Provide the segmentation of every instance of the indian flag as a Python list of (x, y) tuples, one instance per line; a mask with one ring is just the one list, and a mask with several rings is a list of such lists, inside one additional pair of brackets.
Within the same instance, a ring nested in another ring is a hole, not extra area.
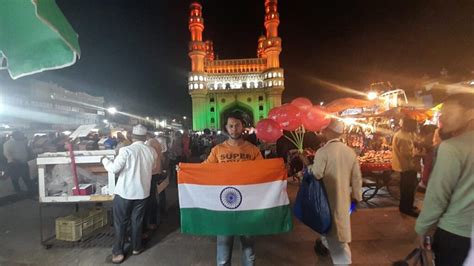
[(190, 164), (181, 163), (178, 175), (178, 185), (181, 220), (181, 229), (182, 233), (201, 235), (262, 235), (283, 233), (292, 230), (292, 219), (287, 191), (287, 178), (285, 166), (282, 159), (270, 159), (262, 160), (226, 163)]

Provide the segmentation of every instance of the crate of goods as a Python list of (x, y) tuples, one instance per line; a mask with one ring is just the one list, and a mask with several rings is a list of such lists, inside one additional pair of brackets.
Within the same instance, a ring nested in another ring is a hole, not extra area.
[(79, 241), (82, 237), (87, 235), (106, 225), (107, 223), (107, 211), (102, 208), (98, 208), (100, 209), (95, 209), (89, 212), (82, 212), (64, 217), (56, 218), (56, 239), (60, 240), (69, 241)]
[(91, 218), (92, 216), (94, 230), (104, 227), (108, 223), (107, 210), (102, 208), (97, 208), (99, 209), (92, 210), (90, 213)]
[(84, 236), (88, 235), (94, 231), (95, 231), (94, 222), (93, 217), (89, 215), (89, 216), (86, 217), (82, 219), (82, 232), (83, 236)]
[(82, 237), (82, 218), (78, 217), (74, 215), (70, 215), (65, 217), (60, 217), (56, 219), (56, 239), (60, 240), (69, 241), (77, 241), (81, 239)]

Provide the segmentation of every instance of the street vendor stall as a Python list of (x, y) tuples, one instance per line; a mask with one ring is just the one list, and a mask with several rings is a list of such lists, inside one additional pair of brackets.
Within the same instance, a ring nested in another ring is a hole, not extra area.
[(366, 139), (363, 151), (359, 159), (362, 173), (365, 178), (364, 185), (370, 189), (364, 191), (363, 197), (365, 201), (372, 199), (379, 192), (381, 188), (386, 187), (388, 193), (392, 196), (390, 188), (392, 172), (391, 159), (391, 138), (398, 127), (396, 121), (404, 117), (408, 117), (413, 119), (420, 123), (433, 118), (433, 111), (429, 109), (406, 106), (401, 107), (395, 107), (376, 114), (369, 114), (364, 116), (367, 122), (373, 126), (375, 132)]
[[(70, 135), (70, 142), (65, 143), (69, 152), (51, 152), (40, 154), (37, 159), (38, 171), (39, 197), (40, 233), (41, 242), (46, 248), (50, 248), (55, 238), (59, 240), (73, 241), (77, 241), (81, 239), (83, 235), (89, 234), (107, 224), (107, 210), (100, 208), (87, 213), (83, 211), (79, 213), (79, 203), (102, 203), (112, 201), (115, 184), (115, 174), (107, 172), (101, 163), (101, 158), (105, 156), (113, 160), (116, 154), (114, 150), (84, 150), (74, 151), (74, 143), (77, 148), (80, 142), (80, 138), (87, 136), (95, 127), (95, 125), (85, 125), (79, 127), (75, 132)], [(44, 238), (43, 215), (43, 208), (49, 204), (72, 204), (76, 204), (76, 211), (77, 215), (71, 215), (56, 219), (56, 235)]]
[(348, 146), (354, 149), (358, 157), (363, 178), (363, 185), (368, 188), (363, 193), (363, 200), (366, 202), (375, 197), (382, 187), (387, 186), (387, 191), (391, 173), (391, 154), (390, 139), (393, 132), (384, 128), (377, 123), (384, 123), (380, 121), (372, 121), (368, 119), (362, 119), (354, 120), (346, 118), (346, 134), (343, 140)]
[(381, 117), (375, 116), (376, 112), (384, 109), (383, 102), (376, 100), (366, 100), (351, 98), (342, 98), (329, 103), (325, 108), (330, 112), (337, 113), (340, 118), (346, 125), (345, 136), (343, 140), (349, 147), (353, 148), (358, 156), (363, 177), (363, 186), (366, 188), (363, 193), (363, 200), (367, 202), (376, 196), (382, 187), (387, 186), (387, 191), (391, 175), (391, 165), (390, 136), (394, 133), (391, 129), (391, 120), (387, 117)]
[(362, 174), (364, 178), (363, 180), (364, 186), (368, 188), (363, 193), (363, 200), (367, 202), (376, 196), (381, 188), (386, 187), (388, 193), (391, 193), (389, 188), (390, 180), (392, 173), (392, 167), (391, 163), (392, 159), (392, 154), (390, 150), (385, 150), (377, 151), (373, 150), (369, 150), (364, 152), (364, 154), (358, 157)]
[[(106, 157), (113, 160), (117, 154), (115, 150), (98, 150), (97, 142), (100, 142), (95, 125), (83, 125), (70, 135), (70, 140), (66, 142), (67, 152), (51, 152), (40, 154), (37, 159), (39, 190), (39, 206), (41, 243), (48, 249), (54, 244), (70, 246), (68, 243), (80, 242), (85, 237), (92, 236), (92, 232), (98, 231), (95, 235), (105, 233), (98, 229), (106, 226), (108, 222), (108, 212), (106, 206), (101, 206), (113, 200), (116, 181), (116, 175), (112, 172), (108, 172), (101, 163), (102, 158)], [(76, 208), (76, 213), (56, 218), (56, 235), (44, 237), (43, 218), (43, 208), (51, 204), (74, 204)], [(165, 200), (163, 191), (169, 184), (168, 176), (157, 185), (157, 192), (160, 196), (160, 200)], [(91, 210), (84, 209), (79, 212), (79, 204), (89, 204), (97, 205)], [(113, 235), (112, 232), (106, 232), (106, 235)], [(91, 132), (93, 136), (91, 140)]]
[(364, 191), (363, 196), (364, 201), (368, 201), (378, 194), (382, 187), (386, 187), (388, 192), (390, 193), (389, 185), (392, 174), (391, 155), (391, 148), (392, 136), (399, 127), (398, 120), (404, 117), (409, 117), (415, 120), (419, 123), (425, 122), (435, 117), (436, 108), (429, 109), (412, 106), (408, 106), (408, 101), (404, 91), (400, 89), (393, 89), (390, 83), (389, 90), (382, 93), (378, 92), (371, 87), (372, 91), (367, 94), (369, 100), (352, 98), (343, 98), (335, 100), (324, 107), (326, 111), (338, 117), (346, 124), (345, 137), (343, 140), (349, 147), (353, 148), (358, 156), (363, 177), (364, 185), (367, 189)]

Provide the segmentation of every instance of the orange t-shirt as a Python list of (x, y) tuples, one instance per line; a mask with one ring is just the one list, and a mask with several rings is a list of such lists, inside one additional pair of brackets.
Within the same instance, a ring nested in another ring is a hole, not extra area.
[(258, 160), (263, 159), (259, 149), (254, 145), (249, 142), (245, 141), (242, 145), (237, 146), (233, 146), (227, 143), (229, 142), (227, 141), (215, 146), (211, 151), (210, 155), (208, 157), (203, 163), (216, 163), (235, 162), (253, 160)]

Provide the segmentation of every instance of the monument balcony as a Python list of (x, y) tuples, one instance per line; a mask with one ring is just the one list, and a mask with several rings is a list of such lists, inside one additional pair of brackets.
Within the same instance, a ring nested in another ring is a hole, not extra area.
[(189, 43), (189, 51), (191, 52), (195, 51), (204, 52), (205, 54), (206, 50), (206, 46), (204, 42), (200, 41), (192, 41), (190, 42)]
[(240, 73), (244, 73), (261, 72), (265, 70), (266, 66), (266, 59), (262, 58), (254, 58), (250, 59), (239, 59), (221, 60), (205, 61), (205, 71), (208, 73), (217, 74)]

